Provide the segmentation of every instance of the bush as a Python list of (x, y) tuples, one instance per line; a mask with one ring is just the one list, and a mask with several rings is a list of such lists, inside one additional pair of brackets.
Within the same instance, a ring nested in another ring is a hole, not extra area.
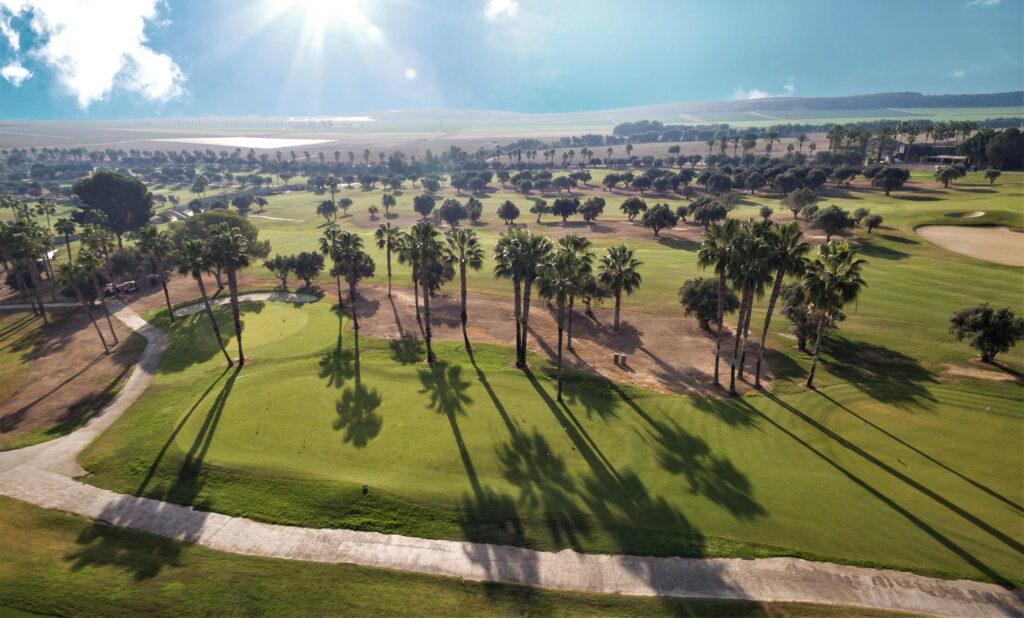
[[(684, 313), (687, 317), (695, 316), (700, 327), (705, 330), (710, 331), (712, 322), (717, 324), (718, 282), (716, 278), (701, 277), (686, 281), (678, 292), (680, 302), (684, 308)], [(723, 315), (734, 313), (739, 307), (739, 298), (727, 285), (723, 299)]]

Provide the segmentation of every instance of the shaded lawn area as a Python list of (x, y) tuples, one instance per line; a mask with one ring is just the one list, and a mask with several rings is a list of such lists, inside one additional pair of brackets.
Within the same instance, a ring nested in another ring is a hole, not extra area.
[[(159, 311), (151, 319), (171, 334), (171, 344), (151, 389), (80, 458), (95, 485), (270, 522), (510, 544), (540, 549), (661, 555), (750, 557), (788, 555), (1014, 583), (1024, 580), (1019, 567), (1024, 496), (1018, 476), (1024, 460), (1019, 445), (1021, 401), (941, 386), (909, 359), (885, 356), (877, 365), (837, 364), (832, 370), (857, 381), (819, 391), (721, 400), (658, 394), (570, 372), (564, 405), (556, 402), (549, 364), (534, 356), (530, 372), (508, 369), (513, 354), (503, 346), (477, 345), (471, 357), (455, 342), (437, 342), (438, 364), (423, 365), (423, 349), (415, 342), (354, 337), (325, 300), (300, 306), (277, 303), (246, 303), (244, 317), (249, 364), (239, 371), (223, 367), (204, 315), (196, 314), (171, 328)], [(902, 365), (910, 366), (894, 381), (883, 375)], [(836, 338), (836, 356), (852, 342)], [(227, 327), (229, 309), (216, 310)]]
[(330, 565), (241, 556), (215, 551), (146, 533), (118, 528), (0, 497), (0, 615), (22, 615), (18, 610), (51, 615), (328, 615), (332, 614), (473, 615), (546, 614), (574, 615), (775, 616), (894, 616), (907, 614), (808, 604), (650, 598), (563, 592), (497, 584), (489, 584), (348, 565)]

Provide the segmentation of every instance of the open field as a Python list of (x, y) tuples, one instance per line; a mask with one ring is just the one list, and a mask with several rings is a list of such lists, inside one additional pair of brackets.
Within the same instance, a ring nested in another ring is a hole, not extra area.
[(219, 614), (231, 607), (231, 612), (253, 615), (318, 615), (338, 613), (424, 615), (472, 614), (477, 615), (541, 614), (575, 615), (774, 616), (905, 616), (909, 614), (830, 606), (733, 601), (665, 599), (569, 593), (466, 581), (345, 565), (326, 565), (232, 555), (148, 534), (112, 527), (0, 497), (4, 517), (0, 523), (0, 615), (24, 615), (11, 607), (41, 614), (179, 616), (185, 614)]

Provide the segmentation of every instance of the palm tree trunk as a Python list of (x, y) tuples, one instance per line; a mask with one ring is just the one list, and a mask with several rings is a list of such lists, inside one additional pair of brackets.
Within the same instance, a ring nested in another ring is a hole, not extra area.
[(563, 302), (559, 302), (558, 307), (558, 342), (557, 365), (556, 394), (556, 401), (562, 402), (562, 344), (565, 306)]
[(569, 298), (568, 310), (568, 314), (567, 343), (567, 349), (572, 350), (572, 324), (573, 318), (574, 296), (570, 295)]
[(392, 274), (391, 251), (390, 243), (389, 243), (386, 250), (387, 270), (388, 287), (388, 291), (387, 295), (390, 299), (392, 295)]
[(467, 351), (471, 349), (467, 331), (467, 277), (465, 260), (460, 260), (460, 267), (461, 293), (461, 311), (460, 315), (465, 347)]
[(752, 293), (749, 300), (743, 327), (743, 338), (740, 350), (740, 357), (738, 371), (738, 376), (741, 380), (744, 374), (745, 356), (747, 348), (747, 341), (752, 314), (753, 295)]
[[(424, 280), (422, 285), (423, 295), (423, 301), (424, 335), (427, 352), (427, 364), (433, 364), (436, 360), (433, 353), (431, 343), (430, 309), (429, 300), (429, 292), (430, 286), (428, 281)], [(428, 271), (423, 264), (420, 269), (423, 273)]]
[(416, 319), (418, 323), (422, 324), (419, 299), (419, 270), (418, 266), (414, 264), (412, 270), (412, 275), (414, 287), (414, 299)]
[(44, 249), (43, 254), (44, 263), (49, 280), (51, 284), (51, 298), (54, 303), (56, 303), (57, 299), (55, 294), (56, 286), (54, 274), (52, 268), (52, 266), (46, 251)]
[(615, 303), (614, 318), (613, 331), (618, 333), (620, 322), (620, 314), (621, 294), (621, 290), (616, 290), (615, 295)]
[(349, 273), (348, 281), (350, 297), (350, 310), (353, 323), (353, 330), (358, 332), (359, 328), (356, 307), (356, 282), (354, 270), (352, 266)]
[(338, 305), (340, 309), (344, 309), (342, 290), (340, 284), (340, 274), (336, 274), (336, 281), (338, 301)]
[(112, 325), (109, 311), (106, 304), (102, 289), (100, 288), (97, 276), (94, 270), (91, 275), (95, 291), (102, 307), (115, 345), (119, 343), (119, 341)]
[(25, 302), (31, 306), (34, 315), (39, 316), (39, 309), (36, 304), (35, 298), (28, 293), (24, 280), (24, 278), (16, 263), (12, 262), (11, 265), (11, 272), (14, 274), (20, 295)]
[(74, 290), (76, 298), (79, 303), (85, 311), (90, 322), (93, 326), (104, 348), (106, 356), (110, 354), (109, 348), (104, 338), (100, 329), (95, 320), (90, 307), (86, 302), (76, 281), (71, 281), (71, 285)]
[(742, 337), (742, 329), (746, 315), (746, 301), (751, 292), (744, 288), (740, 308), (740, 313), (738, 319), (737, 327), (734, 333), (734, 347), (731, 364), (730, 373), (730, 382), (729, 393), (736, 394), (735, 384), (736, 378), (736, 372), (739, 354), (739, 348)]
[(38, 270), (38, 266), (34, 260), (29, 260), (29, 270), (30, 276), (33, 282), (33, 291), (39, 306), (40, 312), (44, 325), (48, 324), (48, 321), (44, 306), (40, 289), (41, 285), (41, 278)]
[(162, 262), (159, 258), (155, 258), (155, 261), (157, 269), (157, 275), (161, 283), (171, 322), (173, 324), (175, 320), (172, 306), (170, 302), (166, 279), (162, 266)]
[(806, 385), (809, 389), (813, 387), (813, 380), (819, 356), (820, 347), (827, 319), (826, 315), (822, 314), (819, 319), (819, 322), (814, 353), (811, 367)]
[(223, 341), (221, 333), (212, 310), (204, 284), (200, 276), (195, 278), (204, 303), (206, 312), (209, 318), (219, 346), (225, 357), (229, 366), (233, 366), (233, 362), (226, 350), (226, 347)]
[(520, 367), (526, 367), (526, 359), (528, 336), (528, 323), (531, 294), (533, 279), (527, 279), (523, 291), (523, 307), (521, 319), (522, 323), (521, 335), (522, 339), (522, 343), (520, 349)]
[(69, 237), (68, 233), (63, 236), (65, 237), (66, 247), (68, 255), (68, 262), (71, 263), (73, 258), (72, 257), (72, 256)]
[(785, 272), (781, 269), (777, 275), (773, 287), (766, 313), (764, 327), (758, 350), (757, 360), (755, 366), (755, 388), (760, 388), (760, 372), (766, 340), (775, 305), (780, 294)]
[(514, 297), (514, 317), (516, 332), (516, 337), (515, 341), (516, 349), (516, 368), (524, 368), (520, 363), (520, 349), (522, 344), (521, 335), (521, 285), (518, 279), (513, 279)]
[(721, 346), (721, 341), (724, 318), (724, 307), (723, 303), (726, 290), (726, 276), (724, 268), (719, 277), (717, 305), (717, 327), (715, 357), (714, 384), (720, 385), (719, 374), (719, 366)]
[(230, 300), (234, 325), (238, 348), (238, 362), (241, 367), (245, 364), (245, 360), (242, 343), (242, 333), (238, 300), (236, 274), (233, 266), (226, 269), (228, 281)]
[(214, 269), (212, 273), (214, 277), (217, 284), (218, 291), (223, 290), (224, 286), (222, 279), (222, 270), (219, 266)]

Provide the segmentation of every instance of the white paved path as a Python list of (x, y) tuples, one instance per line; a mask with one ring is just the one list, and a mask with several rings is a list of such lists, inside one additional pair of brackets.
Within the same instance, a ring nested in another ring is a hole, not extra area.
[[(837, 604), (951, 616), (1024, 616), (1024, 594), (991, 584), (962, 580), (943, 580), (894, 571), (852, 567), (787, 558), (749, 560), (660, 558), (582, 554), (570, 550), (554, 553), (476, 543), (422, 539), (347, 530), (301, 528), (266, 524), (113, 492), (75, 481), (73, 477), (84, 472), (75, 461), (79, 452), (127, 409), (149, 384), (167, 344), (167, 336), (118, 303), (115, 316), (150, 341), (124, 389), (106, 409), (73, 434), (33, 447), (0, 453), (0, 494), (48, 508), (55, 508), (120, 526), (145, 531), (234, 553), (329, 563), (348, 563), (470, 579), (590, 592)], [(247, 300), (273, 300), (272, 295), (245, 295)]]

